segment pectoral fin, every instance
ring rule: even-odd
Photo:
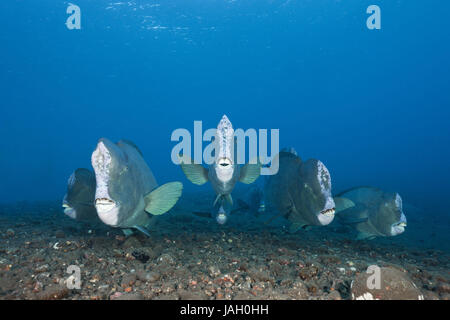
[[[184,173],[188,180],[197,185],[202,185],[208,181],[208,170],[202,166],[203,165],[193,163],[189,157],[185,156],[181,157],[180,158],[180,165]]]
[[[182,193],[183,186],[181,182],[171,182],[163,185],[154,190],[145,197],[146,206],[144,210],[153,215],[159,215],[163,214],[171,209],[176,203],[180,197]]]
[[[302,224],[296,223],[292,223],[289,227],[289,233],[291,233],[291,234],[296,232],[302,228],[303,226]]]
[[[361,204],[357,204],[357,205],[342,211],[337,215],[338,220],[342,223],[345,224],[355,224],[365,222],[368,220],[368,212],[367,207]]]
[[[335,207],[336,213],[338,213],[345,210],[355,206],[355,203],[349,199],[340,197],[334,197]]]
[[[145,234],[146,236],[151,237],[150,232],[148,229],[142,226],[135,226],[134,228]]]
[[[122,229],[122,231],[126,237],[130,236],[135,233],[134,232],[132,229],[126,228],[127,229]]]
[[[256,181],[260,175],[262,166],[260,162],[258,162],[255,164],[248,163],[241,168],[239,181],[246,184],[250,184]]]

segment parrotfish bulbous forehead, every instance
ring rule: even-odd
[[[395,208],[396,212],[400,212],[400,216],[399,220],[391,225],[391,235],[394,236],[398,235],[404,232],[407,225],[407,220],[405,215],[403,212],[402,200],[399,194],[397,192],[394,197]]]
[[[331,175],[326,167],[321,161],[317,161],[317,178],[319,183],[321,195],[325,198],[325,203],[323,208],[318,215],[318,219],[322,225],[326,225],[332,222],[334,218],[335,212],[335,203],[331,193]]]
[[[313,213],[317,218],[321,226],[322,225],[327,225],[333,221],[335,213],[335,203],[331,193],[331,176],[327,168],[320,160],[310,159],[302,165],[302,176],[308,186],[315,195],[309,198],[308,201],[311,201],[309,209],[314,211]]]
[[[234,150],[234,130],[230,121],[226,115],[224,115],[218,125],[216,131],[215,142],[216,152],[215,161],[216,165],[215,168],[216,174],[219,180],[223,182],[227,182],[231,180],[233,176],[234,172],[233,163],[234,165],[234,158],[233,154]]]
[[[97,186],[95,196],[95,205],[99,217],[104,223],[112,226],[116,226],[118,222],[119,204],[112,199],[109,193],[109,185],[111,181],[111,176],[115,160],[114,158],[120,157],[121,150],[113,143],[107,139],[100,139],[96,148],[92,155],[92,165],[96,174]]]
[[[222,159],[228,159],[232,164],[233,162],[234,134],[234,130],[230,121],[226,115],[224,115],[217,126],[215,140],[217,144],[216,147],[216,162]]]

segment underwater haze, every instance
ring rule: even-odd
[[[182,174],[170,160],[170,152],[175,143],[170,141],[171,132],[177,128],[193,129],[193,120],[202,120],[205,128],[213,128],[223,114],[227,114],[236,128],[280,128],[280,146],[292,146],[305,158],[313,157],[323,160],[333,175],[333,190],[337,191],[356,185],[373,185],[397,191],[410,203],[433,210],[433,215],[447,215],[450,173],[449,167],[450,67],[450,29],[444,27],[445,13],[450,6],[446,1],[376,1],[382,10],[382,30],[369,30],[366,26],[368,1],[226,1],[120,1],[78,1],[82,16],[81,30],[70,30],[65,26],[67,1],[5,1],[1,3],[0,55],[1,113],[0,202],[61,198],[65,191],[66,180],[75,167],[90,166],[90,155],[100,137],[131,139],[140,147],[158,178],[177,179]]]
[[[202,120],[204,128],[214,128],[222,115],[226,113],[236,128],[280,128],[280,146],[293,146],[303,158],[315,157],[322,160],[332,173],[334,191],[357,185],[373,185],[397,191],[408,201],[417,206],[433,209],[434,215],[447,215],[450,173],[449,167],[450,65],[450,29],[443,23],[450,5],[445,1],[375,1],[382,9],[382,30],[368,30],[366,9],[374,1],[310,1],[292,0],[276,1],[181,0],[117,2],[80,0],[76,3],[81,9],[81,30],[69,30],[66,26],[68,1],[3,1],[0,5],[0,44],[1,91],[0,144],[0,202],[61,198],[64,193],[67,178],[75,167],[90,166],[90,156],[99,138],[132,140],[139,146],[159,179],[178,179],[182,174],[170,160],[170,152],[175,143],[170,141],[171,132],[177,128],[193,129],[193,120]]]

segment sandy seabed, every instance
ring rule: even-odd
[[[446,247],[437,249],[437,244],[448,244],[448,235],[436,236],[440,231],[430,227],[426,233],[422,224],[398,237],[368,241],[354,241],[338,224],[293,234],[287,233],[286,221],[275,221],[268,226],[263,223],[269,216],[254,216],[245,212],[231,217],[230,222],[222,227],[211,219],[197,217],[190,212],[212,202],[213,196],[185,196],[171,212],[157,218],[150,237],[138,234],[126,238],[120,230],[100,225],[87,225],[70,219],[61,212],[60,202],[20,203],[0,206],[0,299],[111,299],[130,300],[153,299],[243,300],[252,299],[324,299],[328,300],[367,299],[450,299],[450,255]],[[373,291],[363,289],[367,276],[366,269],[372,265],[380,266],[383,271],[382,289]],[[81,289],[67,289],[69,266],[79,266]]]

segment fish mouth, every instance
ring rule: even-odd
[[[217,161],[218,165],[225,168],[232,165],[232,163],[230,159],[225,157],[221,158]]]
[[[407,225],[407,224],[403,222],[399,222],[391,226],[391,235],[394,236],[398,235],[404,232]]]
[[[65,203],[64,202],[62,206],[64,210],[63,212],[68,216],[73,219],[76,219],[76,210],[69,205],[70,204]]]
[[[232,162],[230,158],[226,157],[222,157],[217,160],[217,165],[215,169],[217,176],[219,180],[225,183],[231,180],[234,172]]]
[[[95,201],[95,207],[97,211],[99,217],[101,221],[110,226],[116,227],[119,222],[119,215],[120,205],[116,202],[108,198],[97,198]]]
[[[105,213],[110,211],[116,207],[116,202],[113,201],[113,200],[106,198],[99,198],[95,200],[95,206],[99,214],[100,213]]]
[[[322,195],[323,194],[325,193],[326,197],[325,204],[323,208],[319,213],[317,217],[321,225],[327,225],[331,223],[334,219],[335,215],[335,203],[333,199],[329,194],[329,190],[326,192],[323,191]]]
[[[402,212],[401,216],[400,221],[399,221],[395,223],[391,226],[391,235],[393,236],[398,235],[404,232],[407,225],[406,217]]]
[[[335,215],[335,211],[334,202],[331,207],[330,204],[332,203],[327,203],[328,205],[317,215],[317,217],[319,221],[322,226],[330,224],[334,219]]]
[[[226,223],[225,222],[227,221],[227,215],[222,213],[219,213],[216,217],[217,224],[218,223],[222,225]]]
[[[329,209],[323,210],[319,213],[322,215],[328,216],[326,217],[334,217],[335,213],[335,209],[334,207]]]

